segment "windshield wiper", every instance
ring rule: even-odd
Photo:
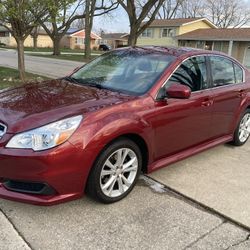
[[[84,85],[100,89],[109,89],[109,88],[102,85],[103,84],[87,81],[86,81],[78,79],[68,76],[66,77],[62,78],[66,80],[80,85]]]
[[[72,77],[68,76],[67,76],[63,78],[62,79],[78,84],[80,84],[80,82],[76,79]]]
[[[90,82],[84,82],[83,85],[85,85],[96,88],[101,89],[105,89],[105,88],[102,84]]]

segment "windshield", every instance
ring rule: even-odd
[[[153,86],[156,81],[175,58],[174,56],[163,54],[160,52],[135,48],[133,49],[117,50],[105,54],[92,61],[76,72],[70,77],[79,83],[109,89],[116,91],[140,95],[145,93]]]

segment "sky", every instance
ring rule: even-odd
[[[124,33],[129,32],[129,21],[127,15],[127,14],[122,7],[117,7],[119,8],[112,12],[112,16],[111,17],[107,15],[98,17],[95,17],[94,21],[94,25],[93,30],[97,32],[101,30],[102,29],[106,32],[120,32]]]

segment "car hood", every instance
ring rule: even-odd
[[[6,124],[8,128],[8,133],[15,133],[21,131],[27,130],[67,117],[75,115],[88,113],[108,106],[124,102],[133,99],[135,97],[122,94],[117,92],[85,86],[75,84],[65,80],[53,80],[40,83],[31,83],[15,88],[11,88],[0,92],[0,122]]]

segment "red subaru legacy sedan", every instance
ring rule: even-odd
[[[48,205],[81,197],[86,192],[92,197],[104,203],[115,202],[125,197],[133,188],[141,172],[148,173],[163,167],[171,163],[222,143],[231,142],[236,146],[243,145],[250,136],[250,73],[237,61],[223,54],[208,51],[179,48],[147,47],[137,47],[114,50],[101,56],[77,70],[69,76],[61,79],[45,81],[39,84],[28,84],[0,92],[0,197],[35,204]]]

